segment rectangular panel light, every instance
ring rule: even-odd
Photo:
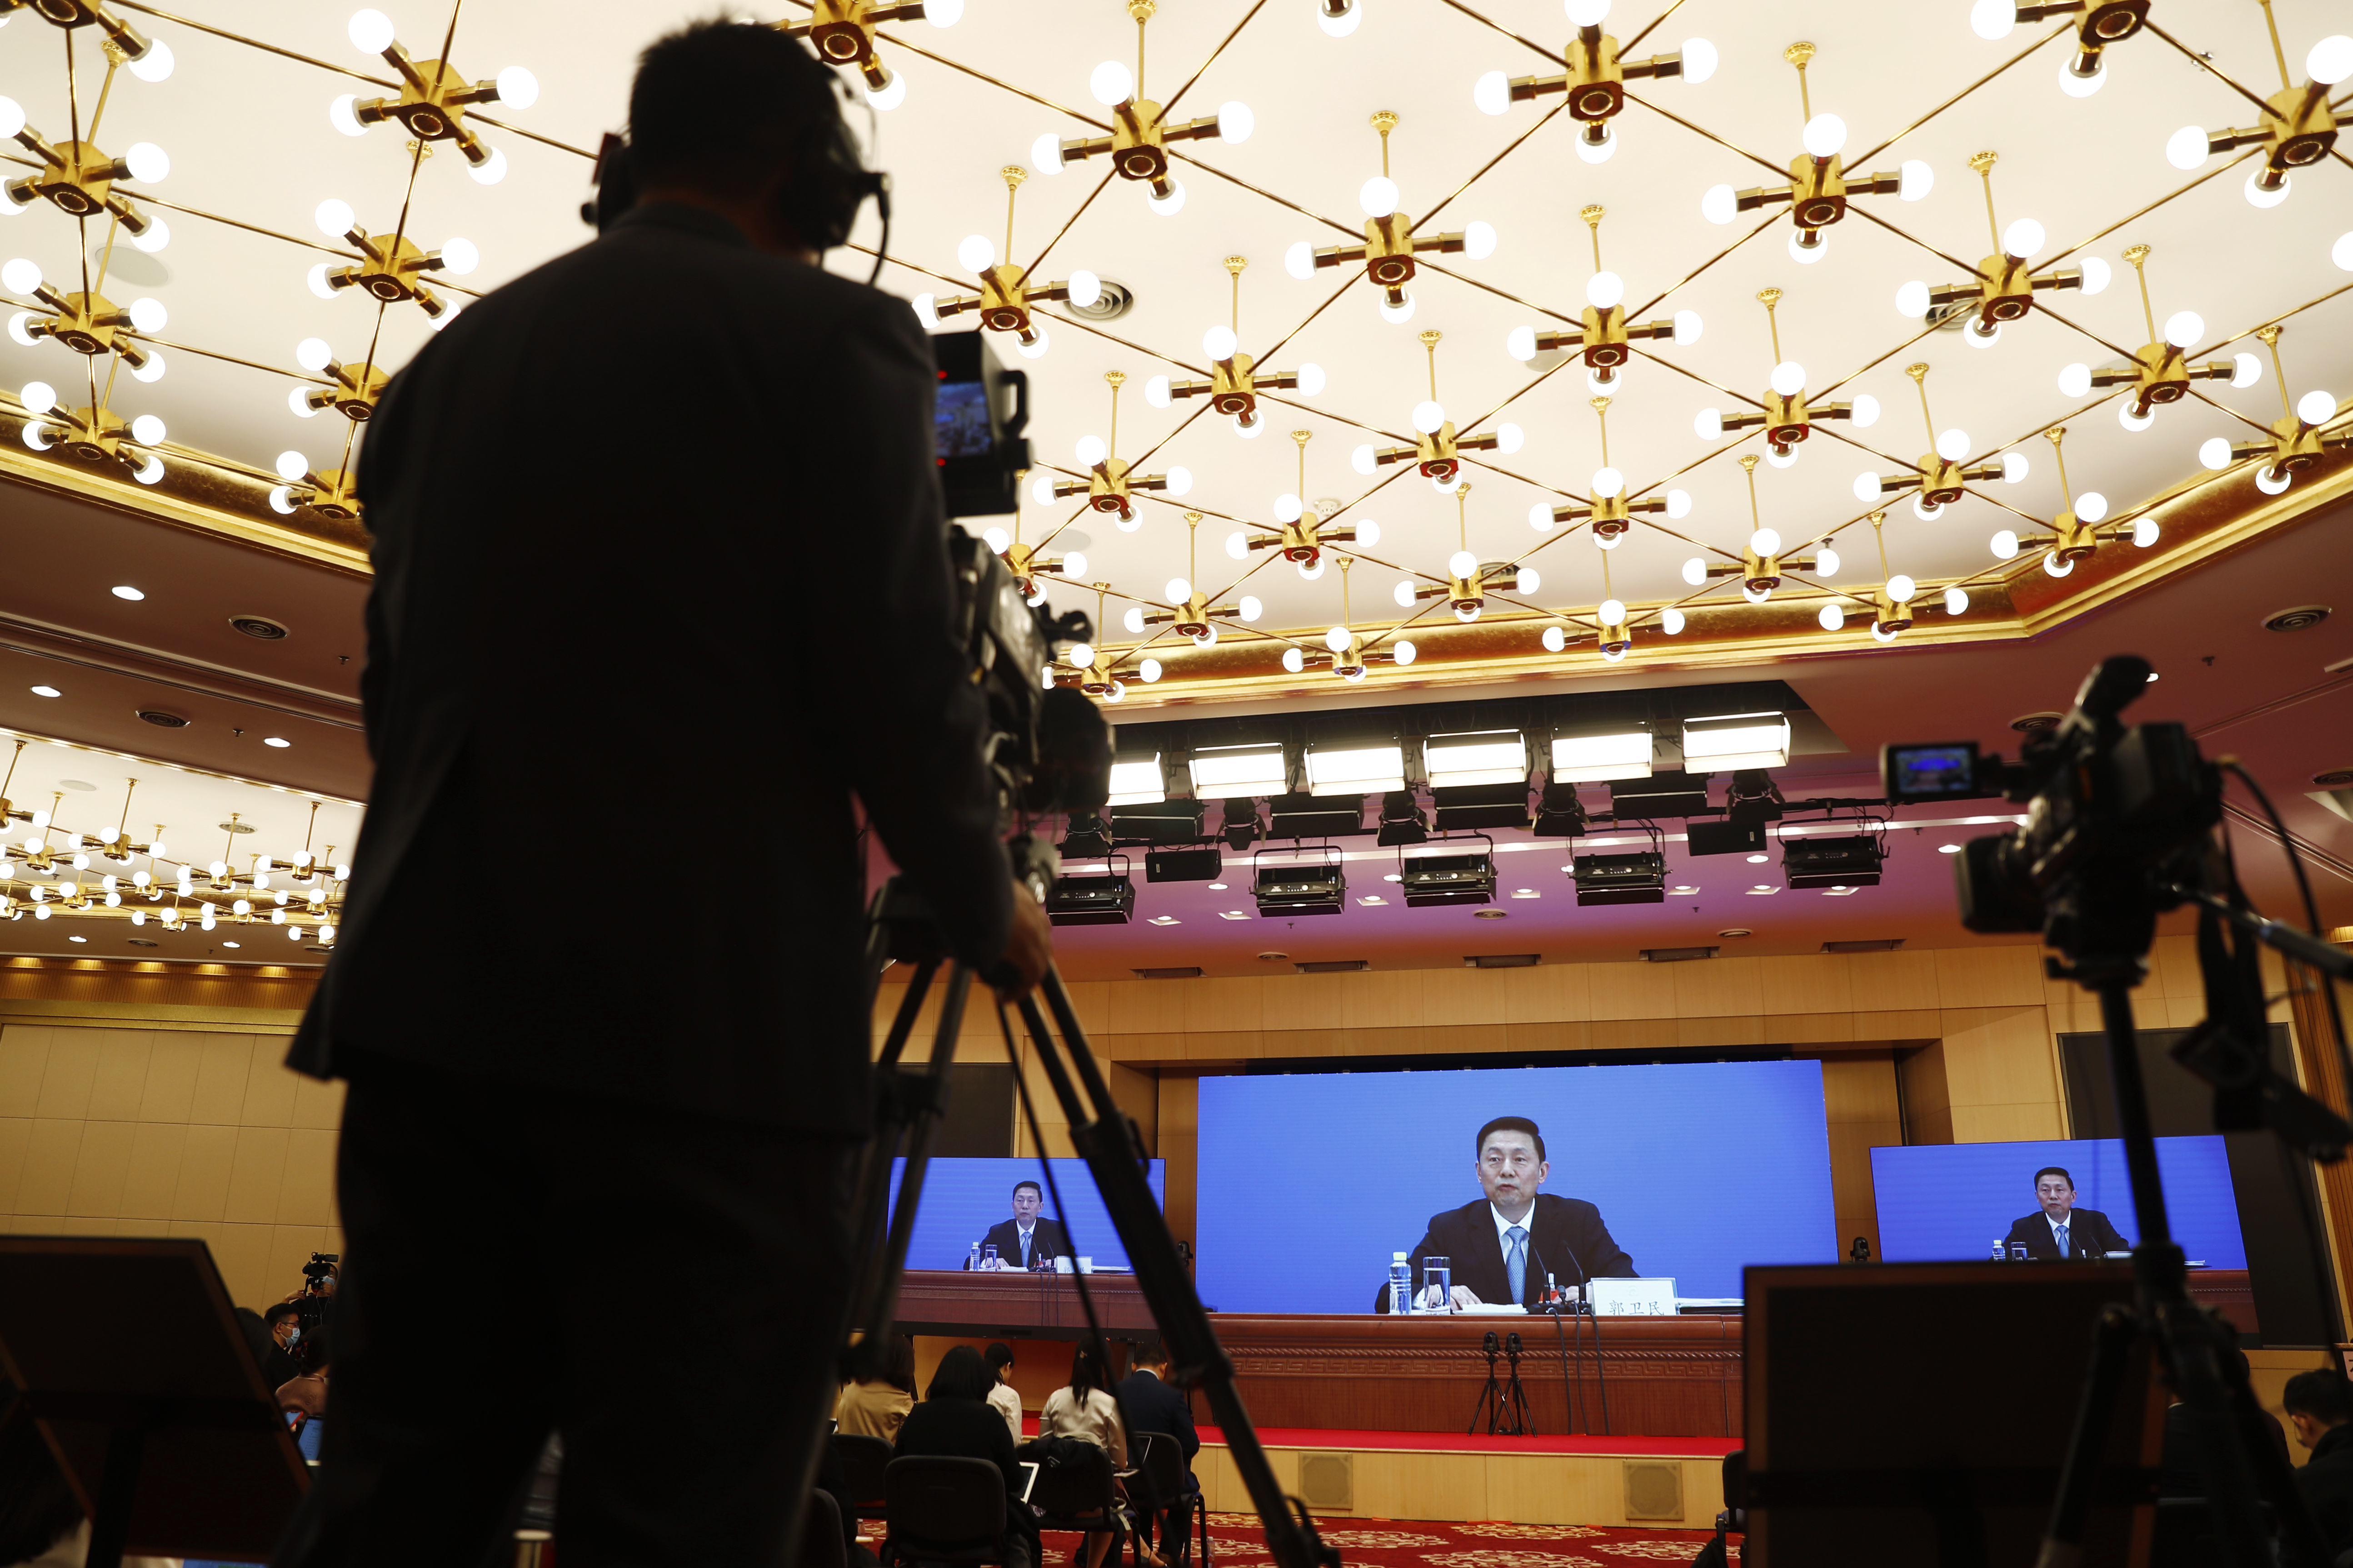
[[[1519,731],[1504,731],[1430,737],[1424,745],[1428,782],[1433,788],[1491,784],[1524,783],[1527,775],[1526,744]]]
[[[1162,803],[1166,798],[1164,776],[1161,768],[1159,752],[1145,758],[1113,763],[1110,771],[1108,805],[1114,805]]]
[[[1288,783],[1283,749],[1280,743],[1263,743],[1247,746],[1208,748],[1194,752],[1188,763],[1197,796],[1236,797],[1285,794]]]
[[[1551,776],[1556,783],[1585,783],[1648,778],[1652,771],[1652,738],[1648,731],[1576,736],[1556,735],[1551,743]]]
[[[1785,714],[1776,712],[1713,717],[1685,721],[1682,731],[1686,770],[1694,772],[1726,771],[1746,768],[1778,768],[1788,764],[1790,726]]]
[[[1310,748],[1304,755],[1311,795],[1383,793],[1404,788],[1404,763],[1402,748],[1394,744],[1358,748]]]

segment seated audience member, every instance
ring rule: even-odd
[[[854,1381],[841,1390],[834,1415],[840,1432],[893,1441],[913,1404],[914,1355],[912,1339],[903,1333],[891,1335],[882,1370],[878,1377]]]
[[[1015,1363],[1013,1352],[1008,1345],[1000,1342],[990,1343],[986,1353],[986,1363],[992,1377],[987,1402],[1003,1416],[1016,1445],[1024,1440],[1021,1427],[1023,1412],[1018,1393],[1012,1387],[1010,1380]]]
[[[2295,1375],[2285,1385],[2282,1403],[2301,1445],[2310,1450],[2310,1459],[2295,1472],[2299,1488],[2331,1552],[2341,1552],[2353,1546],[2353,1388],[2345,1374],[2333,1369],[2317,1369]]]
[[[1108,1451],[1114,1472],[1128,1468],[1129,1458],[1118,1403],[1109,1390],[1107,1373],[1091,1343],[1079,1343],[1073,1353],[1070,1384],[1049,1395],[1039,1416],[1039,1434],[1087,1442]],[[1115,1536],[1109,1531],[1089,1531],[1083,1568],[1099,1568]]]
[[[1168,1356],[1164,1347],[1155,1344],[1138,1350],[1134,1359],[1134,1369],[1116,1390],[1129,1433],[1148,1433],[1174,1438],[1182,1455],[1187,1489],[1194,1485],[1189,1467],[1200,1446],[1187,1396],[1167,1382]],[[1169,1510],[1169,1542],[1181,1542],[1189,1523],[1189,1506],[1181,1505]],[[1154,1542],[1155,1517],[1150,1510],[1141,1510],[1136,1532],[1143,1546],[1149,1548]]]
[[[977,1458],[993,1461],[1006,1477],[1008,1527],[1001,1543],[1008,1568],[1029,1568],[1040,1561],[1034,1516],[1021,1500],[1026,1478],[1016,1457],[1015,1442],[988,1400],[997,1378],[972,1346],[955,1346],[945,1354],[925,1391],[924,1401],[907,1413],[895,1442],[896,1455]]]

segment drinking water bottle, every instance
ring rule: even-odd
[[[1407,1253],[1400,1251],[1393,1254],[1390,1268],[1390,1310],[1393,1314],[1404,1316],[1409,1310],[1411,1272]]]
[[[2005,1238],[1996,1238],[1993,1244],[1992,1261],[2007,1261],[2010,1257]]]
[[[978,1271],[981,1265],[981,1244],[976,1241],[971,1245],[967,1268],[968,1271]]]

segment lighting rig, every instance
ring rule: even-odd
[[[1840,561],[1835,551],[1823,544],[1811,560],[1782,558],[1783,541],[1778,531],[1762,525],[1755,477],[1757,455],[1743,453],[1737,460],[1746,475],[1753,529],[1739,563],[1710,562],[1696,556],[1685,562],[1682,574],[1686,583],[1698,587],[1715,577],[1738,577],[1744,597],[1751,604],[1763,605],[1781,584],[1785,572],[1835,574]]]
[[[1805,394],[1806,373],[1802,363],[1783,358],[1778,341],[1777,306],[1785,296],[1778,288],[1767,288],[1756,296],[1767,310],[1775,362],[1760,409],[1725,415],[1713,406],[1702,409],[1694,420],[1694,434],[1704,442],[1719,439],[1725,432],[1763,427],[1770,462],[1777,468],[1788,468],[1797,460],[1799,446],[1810,437],[1815,422],[1843,419],[1862,429],[1875,423],[1881,411],[1877,399],[1862,394],[1851,401],[1810,405]]]
[[[1083,553],[1073,550],[1058,558],[1045,558],[1040,546],[1027,545],[1020,540],[1021,523],[1018,479],[1017,475],[1013,531],[1010,536],[993,525],[982,532],[983,542],[1002,559],[1026,601],[1034,606],[1044,602],[1046,586],[1039,578],[1050,574],[1070,582],[1083,578],[1087,570],[1087,559]]]
[[[1126,0],[1125,8],[1137,25],[1137,66],[1133,73],[1119,60],[1103,60],[1090,76],[1090,91],[1097,102],[1112,111],[1113,123],[1110,136],[1064,141],[1050,132],[1039,137],[1031,147],[1032,166],[1045,175],[1058,174],[1066,164],[1108,154],[1118,177],[1148,185],[1147,206],[1160,216],[1175,216],[1185,204],[1185,186],[1169,174],[1168,143],[1215,136],[1230,145],[1244,142],[1254,130],[1254,116],[1246,104],[1237,101],[1224,102],[1215,115],[1169,124],[1164,105],[1143,97],[1145,26],[1156,11],[1156,0]]]
[[[1610,123],[1625,104],[1624,82],[1629,79],[1681,78],[1695,86],[1711,79],[1719,62],[1716,48],[1704,38],[1685,38],[1679,52],[1636,59],[1623,59],[1618,39],[1604,35],[1600,26],[1610,10],[1609,0],[1566,0],[1567,17],[1578,30],[1563,49],[1564,75],[1510,79],[1504,70],[1488,71],[1474,83],[1473,102],[1483,113],[1504,115],[1514,102],[1530,101],[1556,92],[1567,94],[1568,113],[1579,123],[1577,154],[1588,164],[1606,162],[1617,149]]]
[[[1940,516],[1944,507],[1962,498],[1968,483],[1999,480],[2013,484],[2024,481],[2031,467],[2022,452],[2006,452],[1999,461],[1968,466],[1971,442],[1967,432],[1957,427],[1937,431],[1931,415],[1925,384],[1931,367],[1923,362],[1905,366],[1905,374],[1915,382],[1931,449],[1917,459],[1915,473],[1883,476],[1869,469],[1858,475],[1852,486],[1857,500],[1873,504],[1884,496],[1912,491],[1915,515],[1931,522]]]
[[[2155,406],[2177,403],[2189,395],[2192,381],[2228,380],[2235,386],[2248,386],[2260,377],[2261,363],[2253,353],[2239,353],[2234,360],[2190,364],[2184,356],[2205,334],[2204,319],[2193,310],[2180,310],[2168,317],[2161,336],[2157,329],[2145,268],[2152,248],[2143,243],[2128,246],[2121,255],[2136,269],[2149,341],[2126,362],[2094,370],[2081,363],[2066,364],[2056,380],[2063,395],[2080,398],[2094,388],[2130,386],[2130,396],[2118,405],[2119,420],[2126,429],[2137,432],[2149,427]]]
[[[2067,95],[2078,98],[2089,97],[2105,84],[2104,48],[2136,36],[2144,26],[2151,0],[2061,0],[2049,4],[2020,4],[2015,0],[1976,0],[1970,14],[1970,25],[1978,36],[1991,42],[2006,38],[2017,24],[2062,16],[2078,16],[2075,48],[2059,71],[2058,84]]]
[[[2015,219],[2005,230],[1997,220],[1989,173],[1999,159],[1992,151],[1973,153],[1968,165],[1981,175],[1994,252],[1978,264],[1977,279],[1934,288],[1917,280],[1907,282],[1896,293],[1898,313],[1915,320],[1924,318],[1932,308],[1951,309],[1975,302],[1977,321],[1963,331],[1964,340],[1974,347],[1990,347],[1999,340],[2003,324],[2025,318],[2033,309],[2035,289],[2078,289],[2090,296],[2103,291],[2111,279],[2111,269],[2102,258],[2086,257],[2080,267],[2055,268],[2043,277],[2032,277],[2031,258],[2047,243],[2043,226],[2032,218]]]
[[[163,303],[145,296],[120,307],[100,293],[111,258],[111,236],[88,288],[69,292],[46,281],[37,264],[26,258],[16,258],[0,267],[0,282],[13,294],[29,297],[49,309],[47,314],[24,310],[11,318],[8,330],[14,341],[29,347],[47,338],[92,360],[102,355],[115,356],[141,383],[153,383],[162,377],[165,368],[162,353],[138,338],[163,331],[169,318]]]
[[[56,450],[82,463],[115,465],[142,484],[153,485],[164,478],[164,467],[158,450],[166,437],[164,422],[153,414],[143,414],[127,422],[103,403],[69,409],[59,404],[55,390],[48,384],[37,381],[26,384],[18,395],[27,416],[20,433],[25,445],[36,451]]]
[[[356,469],[343,467],[313,471],[306,457],[297,449],[280,454],[274,469],[282,482],[272,488],[268,498],[271,508],[283,516],[306,509],[332,521],[357,521],[364,511],[355,493]]]
[[[2063,578],[2072,573],[2075,563],[2093,554],[2099,543],[2128,540],[2142,549],[2155,544],[2159,535],[2156,520],[2145,516],[2131,522],[2099,528],[2109,511],[2105,496],[2094,490],[2074,496],[2065,472],[2063,444],[2066,426],[2056,425],[2043,434],[2052,442],[2066,506],[2051,525],[2054,535],[2042,562],[2048,575]],[[1995,534],[1991,549],[1997,559],[2013,559],[2021,550],[2016,532],[2006,530]]]
[[[2265,459],[2254,477],[2259,489],[2268,495],[2286,490],[2294,475],[2317,464],[2325,451],[2353,446],[2353,428],[2326,435],[2322,427],[2337,417],[2338,408],[2334,395],[2323,390],[2309,391],[2290,405],[2284,373],[2278,357],[2278,341],[2284,329],[2274,324],[2258,329],[2255,334],[2269,349],[2279,387],[2284,416],[2271,426],[2270,439],[2235,444],[2220,436],[2202,443],[2198,453],[2202,467],[2220,471],[2235,462]]]
[[[1460,482],[1460,454],[1464,451],[1493,450],[1508,456],[1522,449],[1525,435],[1516,424],[1500,423],[1493,432],[1478,436],[1460,436],[1437,396],[1435,351],[1443,335],[1436,330],[1426,330],[1419,335],[1429,359],[1430,398],[1415,406],[1410,421],[1419,437],[1411,447],[1377,448],[1370,444],[1360,445],[1352,453],[1352,466],[1358,474],[1370,475],[1382,466],[1411,460],[1440,493],[1451,493]]]
[[[307,278],[311,292],[324,300],[354,287],[382,303],[413,302],[418,305],[437,331],[454,316],[449,305],[424,282],[425,275],[436,271],[461,277],[471,273],[480,263],[479,248],[464,238],[447,239],[438,249],[426,250],[401,232],[375,237],[356,223],[353,207],[339,199],[331,198],[320,204],[314,214],[315,226],[327,238],[342,240],[361,252],[359,263],[338,268],[324,261],[314,265]]]
[[[1142,605],[1130,606],[1123,623],[1132,634],[1144,635],[1149,626],[1166,625],[1204,650],[1218,641],[1217,618],[1239,619],[1246,624],[1257,622],[1263,611],[1260,599],[1244,595],[1229,606],[1213,607],[1211,598],[1195,588],[1194,578],[1198,576],[1198,528],[1203,514],[1188,510],[1184,514],[1188,529],[1188,577],[1170,579],[1164,588],[1171,607],[1166,612],[1147,610]],[[1146,675],[1147,681],[1157,675]]]
[[[979,278],[980,292],[973,295],[951,295],[943,300],[928,292],[916,295],[912,304],[926,330],[936,330],[942,318],[976,310],[985,330],[1014,334],[1018,353],[1027,359],[1039,358],[1050,345],[1047,332],[1033,323],[1031,307],[1040,301],[1065,300],[1081,307],[1092,305],[1102,296],[1101,279],[1092,272],[1075,269],[1065,281],[1029,284],[1030,268],[1015,267],[1011,261],[1017,193],[1029,175],[1019,165],[1006,165],[998,173],[1008,190],[1007,237],[1003,261],[986,235],[971,234],[959,242],[958,262]]]
[[[2336,143],[2339,122],[2328,101],[2328,90],[2353,74],[2353,37],[2335,35],[2323,38],[2309,50],[2306,60],[2307,81],[2300,88],[2293,82],[2269,0],[2263,7],[2283,88],[2266,100],[2247,92],[2260,113],[2255,126],[2209,132],[2197,124],[2181,127],[2167,142],[2167,156],[2175,167],[2189,172],[2202,167],[2211,156],[2250,145],[2263,145],[2265,156],[2243,186],[2247,201],[2261,209],[2277,205],[2290,195],[2292,171],[2311,165],[2328,156]]]
[[[921,17],[941,30],[953,26],[963,16],[965,0],[916,0],[908,4],[874,4],[870,0],[813,0],[813,14],[804,22],[778,22],[776,26],[787,37],[806,37],[820,58],[834,66],[855,68],[863,79],[865,99],[876,110],[888,111],[903,103],[906,90],[903,79],[888,70],[876,53],[876,26],[884,23]]]
[[[1379,522],[1367,517],[1338,528],[1327,529],[1318,510],[1305,500],[1304,468],[1306,448],[1313,433],[1304,429],[1290,433],[1299,451],[1298,490],[1277,497],[1272,507],[1280,525],[1279,531],[1252,534],[1238,530],[1226,539],[1227,554],[1238,561],[1247,560],[1251,550],[1280,549],[1284,559],[1293,562],[1303,580],[1315,581],[1324,571],[1324,552],[1332,545],[1350,542],[1365,548],[1376,547],[1381,536]]]
[[[1595,269],[1585,289],[1587,301],[1581,326],[1563,331],[1543,331],[1528,326],[1514,328],[1507,337],[1506,351],[1514,359],[1526,363],[1539,353],[1575,348],[1587,368],[1588,391],[1597,395],[1618,390],[1621,370],[1631,361],[1631,341],[1671,339],[1680,346],[1694,343],[1701,338],[1704,323],[1696,310],[1679,310],[1672,318],[1629,325],[1622,306],[1626,288],[1621,277],[1602,268],[1598,227],[1607,210],[1599,205],[1588,205],[1579,213],[1590,230]]]
[[[115,73],[125,66],[138,79],[153,84],[170,77],[175,61],[167,45],[146,38],[100,6],[78,0],[50,0],[27,8],[66,30],[96,24],[107,36],[101,47],[108,68],[90,124],[68,142],[54,143],[27,123],[24,110],[12,99],[0,97],[0,135],[13,139],[37,160],[34,173],[0,183],[0,199],[12,216],[41,198],[77,220],[106,216],[129,235],[137,249],[158,252],[168,243],[169,228],[161,219],[149,217],[116,184],[127,180],[152,185],[169,177],[170,158],[154,142],[135,142],[118,157],[105,153],[96,140]],[[20,5],[0,5],[0,22]]]
[[[1363,246],[1318,247],[1306,239],[1295,243],[1286,251],[1285,268],[1294,279],[1309,279],[1317,269],[1361,264],[1368,280],[1384,294],[1378,310],[1383,320],[1397,325],[1410,320],[1416,304],[1405,287],[1416,276],[1419,254],[1461,253],[1474,260],[1482,260],[1494,252],[1497,234],[1490,224],[1473,221],[1461,231],[1417,236],[1399,205],[1400,193],[1389,174],[1388,135],[1399,121],[1394,110],[1377,110],[1369,121],[1381,139],[1382,172],[1360,187],[1359,205],[1366,218]]]
[[[1630,500],[1624,475],[1609,464],[1606,419],[1612,399],[1598,395],[1589,400],[1599,426],[1602,465],[1590,480],[1593,500],[1588,503],[1571,502],[1560,505],[1541,501],[1535,503],[1528,513],[1529,523],[1538,533],[1547,533],[1560,522],[1588,521],[1595,544],[1605,550],[1614,549],[1630,528],[1630,517],[1637,514],[1663,514],[1676,521],[1690,514],[1692,503],[1688,493],[1677,488],[1662,495]]]
[[[289,391],[288,407],[301,417],[310,417],[331,408],[356,425],[372,418],[392,374],[370,358],[356,365],[334,360],[332,348],[322,338],[304,339],[297,347],[296,359],[304,369],[324,377],[326,384],[299,384]]]
[[[1327,384],[1324,371],[1313,362],[1303,363],[1295,372],[1261,371],[1239,345],[1239,280],[1248,258],[1237,255],[1225,258],[1222,264],[1232,279],[1231,324],[1209,328],[1203,337],[1203,350],[1212,363],[1212,380],[1173,382],[1166,375],[1150,378],[1145,387],[1146,401],[1155,407],[1167,407],[1173,399],[1207,395],[1215,413],[1231,417],[1237,435],[1252,439],[1265,429],[1258,411],[1258,395],[1261,391],[1296,389],[1304,396],[1318,396]]]
[[[1090,510],[1113,516],[1123,531],[1134,531],[1142,523],[1132,501],[1135,491],[1163,491],[1172,497],[1182,497],[1190,491],[1193,480],[1188,469],[1172,466],[1164,475],[1134,476],[1127,463],[1116,457],[1118,393],[1126,379],[1125,372],[1107,371],[1104,379],[1112,389],[1110,440],[1090,435],[1082,437],[1076,446],[1079,461],[1089,471],[1085,479],[1058,480],[1042,472],[1032,479],[1032,497],[1041,506],[1074,495],[1086,495]]]
[[[1597,648],[1604,661],[1613,663],[1622,660],[1633,646],[1627,606],[1615,596],[1610,582],[1609,557],[1605,554],[1601,559],[1604,581],[1603,595],[1595,611],[1597,626]],[[1541,639],[1547,652],[1564,652],[1572,639],[1566,628],[1556,625],[1546,627]],[[1670,609],[1665,613],[1673,619],[1668,628],[1670,635],[1680,630],[1683,620],[1679,611]]]
[[[503,153],[486,146],[465,121],[469,107],[499,101],[516,109],[529,109],[537,100],[540,86],[533,73],[521,66],[509,66],[490,79],[470,80],[447,59],[413,60],[396,38],[393,23],[380,10],[364,9],[353,15],[347,36],[357,49],[382,58],[399,76],[403,84],[398,96],[361,100],[350,93],[336,98],[330,106],[330,122],[346,136],[363,137],[370,126],[396,120],[420,146],[438,142],[452,142],[467,162],[470,174],[479,184],[495,184],[504,177],[507,165]]]
[[[1343,622],[1327,629],[1324,637],[1325,652],[1311,652],[1294,645],[1284,649],[1282,667],[1291,673],[1301,673],[1311,664],[1329,664],[1333,673],[1348,683],[1362,683],[1373,663],[1392,663],[1401,667],[1412,664],[1418,653],[1411,641],[1399,640],[1388,648],[1367,648],[1363,637],[1354,631],[1349,595],[1349,574],[1354,559],[1344,555],[1337,557],[1341,571],[1343,594]]]
[[[1399,581],[1393,593],[1398,606],[1411,610],[1421,600],[1444,598],[1458,621],[1467,624],[1477,621],[1482,612],[1488,589],[1510,587],[1524,595],[1533,595],[1540,588],[1540,577],[1534,568],[1509,563],[1483,563],[1467,546],[1467,498],[1472,489],[1466,482],[1453,491],[1458,503],[1458,551],[1448,560],[1448,576],[1444,584],[1419,584],[1410,579]]]
[[[1905,161],[1897,173],[1876,173],[1850,180],[1840,159],[1849,136],[1845,122],[1833,113],[1812,113],[1805,70],[1816,51],[1813,44],[1801,41],[1788,46],[1783,57],[1797,68],[1804,122],[1801,137],[1803,153],[1790,162],[1788,184],[1736,191],[1729,184],[1714,185],[1702,197],[1702,213],[1712,224],[1728,224],[1739,214],[1787,200],[1794,229],[1788,243],[1790,256],[1803,264],[1817,261],[1827,253],[1827,229],[1843,219],[1852,195],[1896,193],[1906,203],[1925,198],[1934,185],[1931,166],[1919,160]]]

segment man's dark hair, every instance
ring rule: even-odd
[[[265,1325],[273,1329],[280,1320],[290,1317],[299,1318],[302,1310],[299,1302],[279,1302],[267,1309],[262,1315]]]
[[[986,1364],[993,1376],[1000,1368],[1015,1365],[1016,1360],[1013,1352],[1008,1345],[1001,1342],[996,1342],[987,1345],[986,1352]]]
[[[1166,1369],[1169,1364],[1170,1359],[1165,1344],[1155,1342],[1137,1344],[1130,1357],[1131,1366]]]
[[[2303,1414],[2329,1427],[2353,1421],[2353,1387],[2343,1372],[2324,1368],[2304,1372],[2289,1379],[2283,1393],[2283,1408],[2290,1414]]]
[[[1504,1116],[1492,1120],[1480,1130],[1474,1143],[1474,1158],[1483,1158],[1484,1145],[1490,1136],[1500,1131],[1516,1131],[1527,1133],[1533,1141],[1540,1162],[1547,1160],[1545,1142],[1536,1123],[1530,1120],[1516,1116]]]
[[[1012,1190],[1012,1195],[1017,1196],[1025,1188],[1037,1192],[1042,1204],[1044,1194],[1038,1181],[1025,1179],[1016,1183]]]
[[[2055,1174],[2066,1182],[2070,1190],[2074,1190],[2075,1185],[2070,1173],[2065,1168],[2053,1165],[2042,1168],[2035,1173],[2034,1183],[2038,1186],[2044,1176]]]

